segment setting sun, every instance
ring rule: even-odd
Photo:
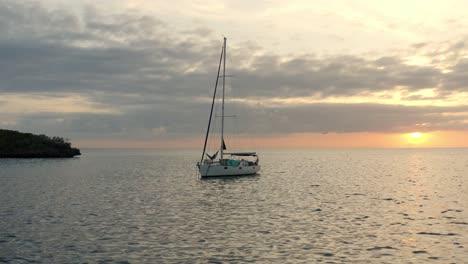
[[[409,144],[414,145],[421,145],[427,143],[427,142],[429,138],[429,134],[425,133],[417,132],[414,132],[406,134],[405,133],[404,137]]]

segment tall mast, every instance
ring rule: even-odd
[[[213,96],[212,101],[210,113],[208,125],[206,133],[203,151],[201,157],[200,163],[202,162],[206,151],[206,149],[210,128],[212,117],[213,111],[216,95],[218,84],[221,66],[223,55],[224,50],[224,46],[223,45],[219,61],[218,69],[217,74]]]
[[[221,143],[220,154],[220,158],[223,159],[224,145],[225,147],[224,140],[224,111],[225,91],[225,82],[226,58],[226,37],[224,37],[224,41],[223,48],[224,51],[223,56],[223,72],[222,99],[222,112],[221,119]]]

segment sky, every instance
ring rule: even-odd
[[[201,0],[144,1],[140,0],[66,0],[0,0],[0,128],[68,138],[78,147],[202,147],[223,37],[228,37],[227,66],[226,108],[227,114],[236,114],[226,125],[228,146],[232,132],[239,141],[239,147],[248,147],[252,139],[258,147],[295,147],[346,148],[468,147],[468,74],[467,19],[468,2],[448,0],[444,1],[357,1]]]

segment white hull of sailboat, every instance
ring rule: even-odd
[[[199,166],[199,170],[201,177],[230,176],[253,175],[260,171],[260,165],[246,166],[242,165],[236,166],[225,166],[218,164],[203,164]]]

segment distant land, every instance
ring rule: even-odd
[[[79,149],[71,147],[71,143],[66,139],[59,137],[49,137],[45,135],[36,135],[29,133],[24,133],[16,131],[0,129],[0,158],[70,158],[81,154]]]

